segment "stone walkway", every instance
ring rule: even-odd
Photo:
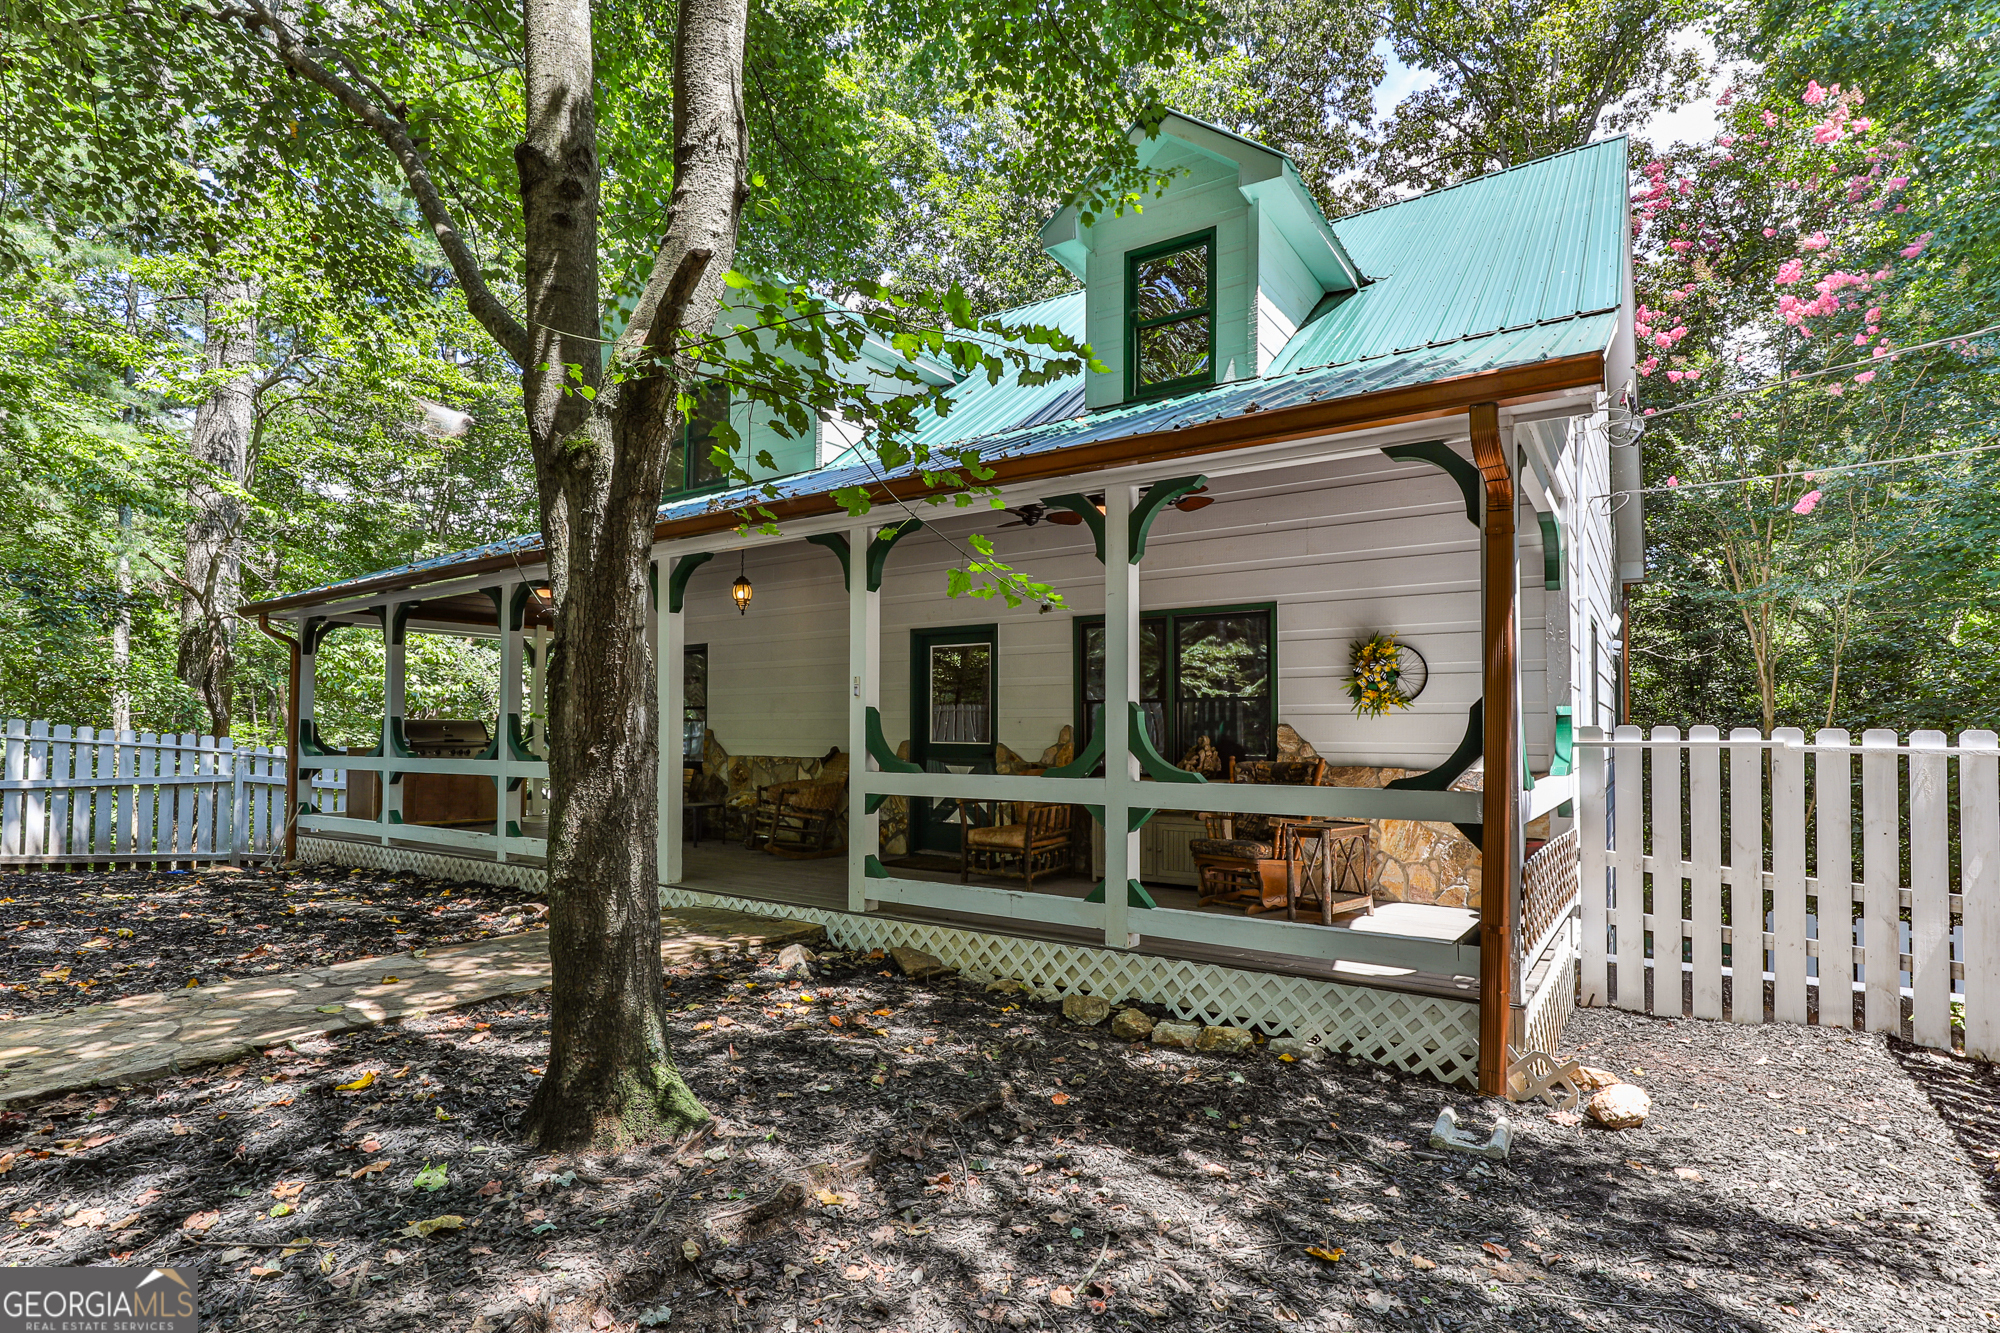
[[[204,1064],[227,1061],[293,1039],[348,1032],[396,1019],[546,988],[551,983],[546,931],[540,930],[426,952],[360,959],[302,972],[243,979],[181,991],[152,993],[0,1025],[0,1108],[81,1088],[141,1083]],[[663,913],[663,961],[676,964],[714,952],[744,953],[815,941],[825,933],[820,926],[716,909],[686,908]]]

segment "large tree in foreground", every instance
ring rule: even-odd
[[[977,321],[958,291],[887,301],[867,274],[840,271],[842,236],[866,237],[881,185],[868,166],[865,130],[846,112],[829,62],[873,45],[970,108],[993,96],[1010,98],[1034,128],[1014,152],[1014,170],[1104,182],[1086,207],[1117,202],[1145,183],[1123,131],[1149,105],[1124,76],[1195,39],[1200,15],[1178,4],[958,3],[823,4],[794,0],[683,0],[659,7],[625,0],[526,0],[519,14],[475,7],[272,7],[257,0],[156,8],[136,0],[116,12],[36,13],[45,30],[79,24],[168,66],[239,72],[209,110],[282,158],[322,139],[394,173],[472,315],[518,368],[557,612],[550,676],[552,1052],[527,1123],[543,1146],[614,1145],[680,1132],[706,1116],[673,1067],[661,984],[654,834],[658,754],[647,569],[666,454],[698,379],[720,377],[793,430],[832,410],[887,432],[886,463],[913,462],[948,488],[978,476],[969,458],[930,458],[897,444],[925,402],[922,386],[886,402],[817,371],[871,335],[946,359],[968,373],[1044,375],[1076,369],[1080,351],[1056,334]],[[736,277],[732,269],[779,267],[817,282],[788,288]],[[747,331],[722,344],[713,335],[731,285]],[[825,292],[862,292],[860,319],[834,316]],[[746,77],[763,98],[746,106]],[[319,103],[296,108],[300,88]]]

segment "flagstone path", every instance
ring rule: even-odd
[[[141,1083],[204,1064],[227,1061],[289,1040],[348,1032],[396,1019],[546,988],[551,983],[546,930],[536,930],[469,944],[345,962],[301,972],[242,979],[186,990],[145,994],[0,1025],[0,1108],[80,1088]],[[664,963],[682,963],[707,954],[756,952],[819,939],[824,929],[812,924],[715,909],[690,909],[662,913]]]

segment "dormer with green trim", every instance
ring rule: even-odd
[[[1359,289],[1363,279],[1286,155],[1190,117],[1169,113],[1154,136],[1136,128],[1131,135],[1142,167],[1171,176],[1163,191],[1117,214],[1100,213],[1088,224],[1073,203],[1043,225],[1039,236],[1045,249],[1086,284],[1086,337],[1106,370],[1087,377],[1086,402],[1093,409],[1166,397],[1265,374],[1301,324]]]

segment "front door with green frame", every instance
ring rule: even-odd
[[[912,630],[912,759],[930,773],[993,773],[996,739],[998,670],[997,625]],[[960,849],[960,822],[956,803],[916,798],[910,804],[910,850],[957,855]]]

